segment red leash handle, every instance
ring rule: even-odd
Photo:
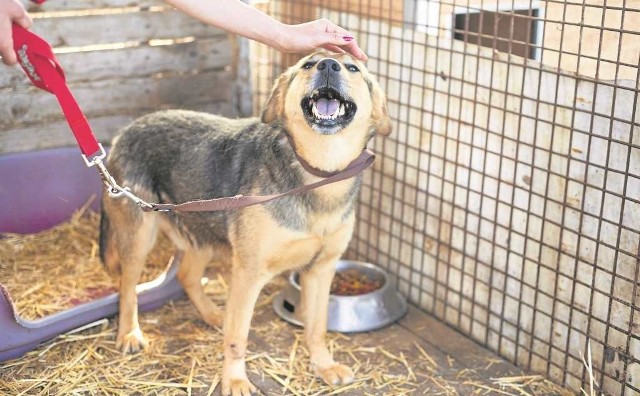
[[[91,166],[97,157],[100,158],[104,157],[104,151],[95,137],[87,120],[66,83],[64,73],[55,56],[50,45],[42,38],[17,24],[13,23],[12,28],[13,32],[14,48],[20,64],[34,85],[55,95],[60,105],[79,146],[86,159],[93,158],[86,163]]]

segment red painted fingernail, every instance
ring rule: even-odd
[[[352,41],[353,39],[353,37],[351,36],[343,36],[343,39],[348,42]]]

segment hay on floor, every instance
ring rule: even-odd
[[[143,354],[124,355],[115,348],[116,318],[104,319],[83,330],[60,336],[18,359],[0,364],[0,394],[23,395],[75,394],[116,394],[205,395],[218,394],[223,353],[221,330],[207,327],[188,300],[184,299],[170,303],[155,311],[140,314],[141,327],[151,342]],[[446,361],[437,362],[417,341],[402,349],[376,341],[367,334],[354,335],[328,334],[329,346],[336,359],[352,367],[356,374],[355,383],[338,387],[327,386],[313,376],[303,338],[303,332],[276,317],[271,308],[271,301],[286,282],[285,277],[278,277],[264,289],[257,304],[250,338],[247,368],[251,379],[270,395],[410,395],[418,393],[432,395],[544,395],[548,394],[571,395],[540,376],[493,378],[484,375],[482,367],[451,373]],[[8,287],[23,318],[35,319],[113,291],[115,282],[105,271],[99,259],[97,241],[98,215],[81,210],[65,223],[36,235],[4,235],[0,240],[0,282]],[[162,272],[173,251],[167,240],[161,239],[151,256],[143,280],[150,280]],[[226,272],[222,269],[210,267],[204,290],[213,300],[222,305],[227,292]]]

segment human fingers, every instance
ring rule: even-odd
[[[13,48],[12,25],[12,21],[23,27],[28,29],[32,24],[31,16],[27,12],[22,4],[19,0],[6,0],[1,2],[0,3],[0,55],[4,63],[8,65],[12,65],[16,63],[17,59]]]
[[[11,24],[11,19],[1,16],[0,17],[0,55],[3,61],[7,65],[14,65],[17,61],[15,53],[13,47],[13,42]]]
[[[358,59],[362,61],[367,61],[368,57],[361,48],[360,48],[355,40],[354,40],[342,48]]]
[[[27,29],[30,28],[33,22],[31,17],[22,4],[19,0],[5,0],[0,3],[0,15],[4,19],[8,18],[9,20],[17,23],[21,26]]]
[[[340,53],[346,53],[346,51],[338,46],[330,44],[327,44],[322,46],[322,48],[323,48],[333,52]]]
[[[32,26],[33,22],[33,21],[30,15],[26,12],[24,12],[22,16],[13,19],[14,23],[15,22],[26,29],[28,29]]]
[[[324,33],[316,39],[319,41],[316,43],[315,47],[320,47],[331,50],[335,52],[343,53],[347,52],[356,58],[362,61],[366,61],[368,58],[362,49],[358,45],[354,38],[351,36],[333,32],[334,33]]]
[[[340,47],[345,51],[362,61],[365,61],[369,58],[359,46],[352,33],[326,19],[319,20],[324,25],[324,29],[326,33],[332,34],[331,40],[325,44],[332,44]]]

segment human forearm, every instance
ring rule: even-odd
[[[367,57],[354,39],[351,33],[326,19],[320,19],[296,25],[284,24],[253,7],[246,4],[239,0],[164,0],[169,4],[204,23],[262,43],[284,52],[308,52],[320,47],[337,52],[347,52],[359,59],[365,61]]]
[[[204,23],[220,28],[230,33],[239,35],[271,46],[278,49],[282,49],[284,29],[285,25],[265,14],[257,9],[246,4],[239,0],[164,0],[169,4]]]

